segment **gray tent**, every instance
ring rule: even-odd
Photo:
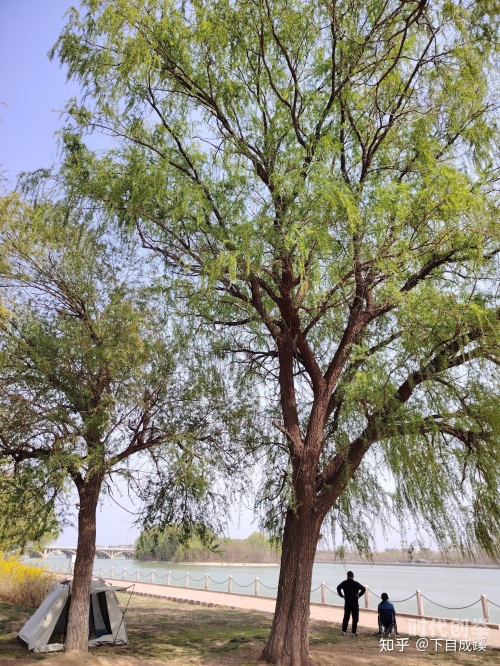
[[[63,650],[67,623],[72,585],[72,581],[66,580],[56,585],[43,601],[18,634],[21,639],[28,644],[28,651],[41,652],[53,652]],[[89,646],[108,645],[127,645],[128,641],[124,616],[119,607],[116,591],[123,591],[132,586],[124,586],[108,585],[101,578],[92,582],[90,600],[89,623]]]

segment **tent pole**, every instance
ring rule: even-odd
[[[134,584],[130,593],[128,602],[127,603],[125,610],[123,613],[121,621],[117,631],[113,642],[112,647],[114,647],[116,641],[116,637],[117,637],[122,625],[125,618],[126,613],[128,609],[131,598],[132,595],[135,587],[135,584]]]

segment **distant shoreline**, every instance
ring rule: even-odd
[[[441,568],[474,569],[488,569],[499,570],[500,566],[482,564],[482,565],[463,564],[429,563],[417,563],[373,562],[346,561],[342,562],[338,560],[334,561],[319,561],[315,560],[314,564],[331,564],[355,566],[388,566],[407,567],[430,568],[428,567]],[[148,564],[159,563],[163,565],[170,565],[186,567],[191,566],[216,567],[280,567],[279,563],[263,563],[205,562],[173,562],[153,560],[145,561],[133,560],[140,563],[144,566],[148,566]]]
[[[245,567],[278,567],[281,565],[278,563],[243,563],[213,562],[172,562],[153,560],[142,561],[138,560],[133,561],[144,563],[142,564],[147,564],[147,562],[161,562],[162,564],[166,564],[180,566],[203,566],[205,567],[210,566]]]
[[[387,566],[410,567],[410,566],[422,568],[431,567],[451,568],[466,569],[500,569],[500,566],[484,564],[479,565],[469,564],[458,564],[436,563],[419,563],[415,562],[411,563],[397,562],[362,562],[358,561],[352,562],[336,560],[331,560],[327,561],[323,560],[315,560],[315,564],[339,564],[353,566],[359,565],[378,566]]]

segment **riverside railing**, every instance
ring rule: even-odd
[[[189,588],[190,581],[204,584],[203,588],[194,586],[190,589],[203,589],[207,591],[225,592],[231,594],[238,594],[270,597],[270,594],[260,594],[260,586],[272,591],[277,590],[277,586],[273,587],[265,584],[257,577],[248,584],[237,583],[230,574],[224,581],[216,581],[208,573],[201,578],[195,578],[188,571],[181,577],[174,576],[171,571],[162,575],[153,570],[145,574],[138,569],[134,572],[130,572],[125,568],[120,572],[115,572],[114,567],[107,571],[101,566],[98,571],[94,568],[93,575],[114,580],[124,580],[176,587]],[[426,617],[424,610],[424,599],[433,605],[445,610],[464,610],[481,604],[481,608],[484,622],[490,623],[489,603],[500,609],[500,605],[488,599],[486,595],[482,594],[479,599],[468,605],[457,607],[449,607],[433,601],[424,595],[419,589],[413,594],[405,599],[397,600],[390,599],[392,604],[402,604],[416,597],[417,616]],[[319,586],[311,590],[311,595],[321,589],[321,605],[340,605],[327,602],[327,591],[340,599],[336,590],[331,590],[323,581]],[[69,565],[49,565],[48,569],[54,573],[71,575],[73,566]],[[375,595],[377,602],[381,597],[367,586],[364,598],[364,605],[365,609],[371,610],[371,595]],[[226,590],[210,588],[210,581],[219,586],[228,584]],[[243,589],[248,589],[248,592],[238,592],[233,589],[234,585]]]

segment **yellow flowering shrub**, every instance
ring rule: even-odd
[[[46,568],[21,563],[17,557],[4,557],[0,551],[0,599],[18,605],[33,606],[38,606],[57,581],[55,576],[47,571]]]

